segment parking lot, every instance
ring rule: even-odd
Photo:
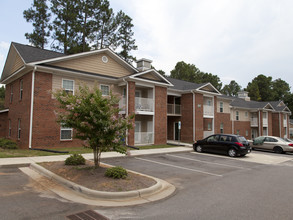
[[[112,219],[292,219],[293,211],[290,204],[293,204],[293,194],[291,189],[293,185],[293,176],[292,163],[293,155],[280,155],[268,152],[257,151],[253,151],[253,153],[241,158],[231,158],[220,155],[190,152],[182,153],[152,155],[137,157],[106,159],[102,161],[113,165],[119,165],[131,170],[160,178],[165,180],[176,186],[177,190],[175,194],[165,200],[138,206],[111,209],[111,208],[98,209],[98,212],[102,213]],[[278,207],[277,210],[271,208]]]

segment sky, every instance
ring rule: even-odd
[[[254,78],[260,74],[271,76],[274,80],[280,78],[288,83],[293,91],[293,16],[292,10],[293,6],[293,0],[172,0],[109,0],[114,12],[123,11],[133,19],[134,29],[134,36],[138,50],[132,53],[137,59],[146,58],[153,61],[152,65],[158,70],[163,70],[168,76],[178,61],[182,61],[194,65],[202,71],[218,75],[223,84],[229,84],[233,79],[244,88]],[[10,44],[12,41],[24,44],[30,44],[23,34],[33,31],[31,23],[27,23],[23,17],[23,11],[31,7],[33,0],[15,0],[11,1],[0,0],[0,69],[2,73]]]

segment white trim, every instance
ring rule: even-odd
[[[146,82],[154,85],[158,85],[165,86],[165,87],[172,86],[172,85],[160,82],[150,80],[138,78],[134,78],[130,76],[131,77],[125,77],[132,80],[135,82],[135,81]]]
[[[100,89],[103,97],[104,96],[109,96],[110,95],[110,86],[107,84],[100,84]],[[102,86],[108,87],[109,93],[109,94],[106,95],[102,93]]]
[[[148,70],[134,74],[128,77],[133,79],[134,78],[138,79],[135,77],[149,73],[155,73],[155,75],[167,82],[168,85],[169,83],[169,86],[174,86],[171,82],[164,77],[154,69],[150,69]]]
[[[208,91],[202,90],[199,90],[203,88],[203,87],[210,86],[215,90],[217,94],[222,95],[211,83],[207,83],[203,85],[196,89],[196,91],[203,92],[205,92],[214,94],[216,94]]]
[[[26,68],[24,67],[26,66],[23,67],[16,72],[7,77],[7,78],[0,81],[1,84],[5,84],[5,82],[9,80],[9,79],[13,77]]]
[[[4,110],[0,110],[0,115],[2,113],[9,112],[9,109],[2,109]]]
[[[73,96],[75,92],[75,80],[70,79],[66,78],[62,78],[62,90],[68,91],[72,91],[68,89],[66,90],[64,87],[64,82],[65,80],[70,81],[74,82],[73,83],[73,87],[72,92]]]
[[[67,128],[60,126],[60,137],[60,141],[72,141],[73,131],[73,129],[71,128]],[[61,137],[63,136],[61,135],[62,131],[69,131],[70,129],[71,133],[71,138],[69,139],[62,139]]]
[[[33,106],[34,100],[34,92],[35,76],[35,71],[37,70],[37,66],[35,66],[33,71],[32,74],[32,78],[31,95],[31,104],[30,109],[31,107],[30,112],[30,121],[29,138],[29,147],[31,150],[32,146],[32,134],[33,118],[33,110],[34,104]]]

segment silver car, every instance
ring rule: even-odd
[[[254,139],[252,144],[252,148],[270,150],[272,150],[277,153],[293,152],[293,143],[291,142],[289,142],[279,137],[271,136],[261,136]]]

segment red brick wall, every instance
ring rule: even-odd
[[[6,137],[8,137],[8,120],[11,119],[11,139],[17,142],[20,148],[28,148],[29,142],[29,137],[30,115],[30,107],[31,89],[32,73],[29,73],[7,85],[6,84],[5,105],[9,110],[6,123],[6,131],[4,131]],[[21,131],[20,140],[18,140],[18,119],[22,120],[21,121]],[[23,80],[23,95],[22,100],[20,100],[20,80]],[[13,99],[11,104],[10,101],[11,85],[13,85]]]
[[[181,117],[177,116],[168,116],[167,121],[167,139],[170,140],[174,140],[175,136],[174,138],[174,123],[180,121],[181,121]],[[181,141],[181,138],[180,139]]]
[[[234,121],[234,134],[237,134],[237,130],[239,130],[239,135],[243,136],[248,139],[250,139],[251,135],[251,132],[250,121]],[[246,137],[246,131],[248,131],[248,135]]]
[[[73,139],[72,141],[60,141],[60,125],[56,121],[57,118],[54,112],[56,108],[57,101],[51,98],[52,96],[52,75],[47,73],[36,72],[35,77],[34,102],[33,122],[32,141],[32,148],[44,148],[49,149],[55,147],[78,147],[82,146],[82,141],[77,139]]]
[[[198,140],[203,138],[203,95],[201,94],[195,94],[195,140]]]
[[[155,133],[154,144],[160,145],[158,144],[166,144],[167,140],[167,92],[167,88],[156,86],[155,87],[155,122],[154,135]]]
[[[135,87],[135,82],[128,82],[128,114],[132,114],[135,113],[135,91],[136,85]],[[128,131],[128,145],[133,146],[134,146],[134,133],[135,129],[134,128]],[[135,121],[135,118],[132,120]]]
[[[4,113],[0,113],[0,137],[7,137],[8,133],[8,112],[2,112]]]
[[[274,126],[272,122],[272,112],[268,112],[268,135],[271,136],[273,135],[273,126]]]
[[[272,129],[272,135],[275,136],[280,136],[280,128],[279,117],[279,113],[272,113],[272,126],[273,124]]]
[[[193,106],[192,108],[193,102],[193,94],[191,93],[187,93],[189,94],[183,94],[181,97],[181,115],[182,113],[181,122],[181,140],[184,142],[192,142],[193,140]]]
[[[220,126],[222,122],[223,124],[223,129],[224,133],[229,134],[233,133],[232,132],[232,122],[230,118],[230,114],[228,113],[218,113],[218,111],[215,115],[215,133],[220,133]]]

